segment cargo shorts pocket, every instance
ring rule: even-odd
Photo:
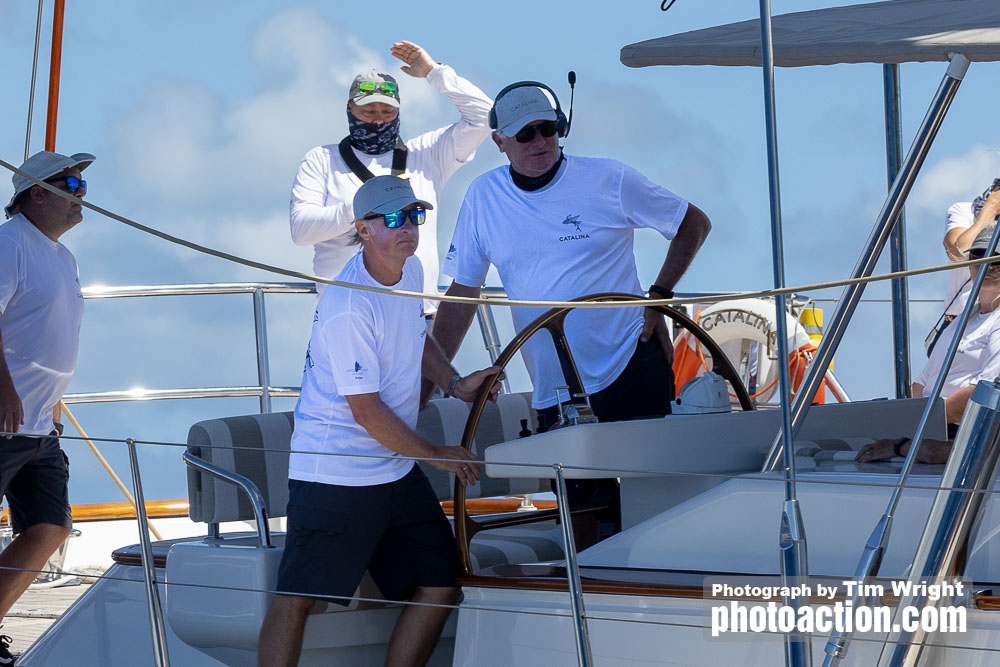
[[[288,537],[295,541],[297,546],[305,546],[313,536],[318,534],[333,537],[343,534],[347,526],[347,515],[340,512],[332,512],[313,507],[289,504],[287,513],[288,517]]]

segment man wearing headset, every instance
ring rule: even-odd
[[[423,48],[411,42],[401,41],[392,45],[391,54],[403,63],[402,70],[411,77],[422,78],[452,101],[461,116],[457,122],[420,135],[404,143],[399,136],[400,97],[396,79],[389,74],[372,70],[359,73],[352,83],[346,108],[349,133],[341,142],[312,148],[301,161],[290,195],[290,224],[294,244],[314,246],[313,270],[316,275],[328,278],[336,276],[358,249],[351,243],[354,233],[353,197],[363,182],[375,175],[406,174],[418,196],[436,206],[441,188],[459,168],[474,158],[476,149],[488,135],[487,116],[493,101],[476,86],[456,74],[451,67],[435,62]],[[429,209],[417,255],[424,267],[423,292],[437,293],[440,264],[437,247],[437,211]],[[427,302],[424,308],[430,316],[436,304]],[[321,294],[326,284],[318,283],[317,289]]]
[[[634,230],[647,226],[671,241],[663,265],[648,290],[651,298],[669,298],[711,229],[710,221],[702,211],[679,196],[649,181],[639,172],[615,160],[565,155],[558,142],[570,129],[556,97],[547,85],[528,81],[510,85],[499,93],[490,116],[493,141],[510,162],[477,178],[467,191],[442,272],[455,277],[447,295],[478,297],[491,263],[495,266],[510,299],[564,301],[598,292],[642,293],[633,252]],[[601,422],[667,414],[674,395],[671,342],[662,316],[654,310],[634,307],[610,309],[579,309],[566,318],[565,333],[594,412]],[[566,384],[554,346],[547,336],[535,335],[520,350],[534,387],[533,405],[538,412],[539,431],[552,427],[556,420],[558,398],[555,387]],[[448,355],[454,356],[475,314],[475,305],[442,302],[432,333]],[[617,497],[617,486],[582,484],[584,488],[571,491],[570,505],[594,501],[607,492]],[[546,309],[513,308],[514,327],[521,330]],[[620,517],[605,517],[602,522],[620,524]]]

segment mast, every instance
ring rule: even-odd
[[[52,39],[49,82],[45,141],[44,148],[48,151],[54,151],[55,147],[58,110],[62,46],[65,4],[65,0],[55,0],[54,6]]]

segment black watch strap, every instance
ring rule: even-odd
[[[652,296],[654,295],[663,299],[670,299],[674,298],[674,291],[660,286],[656,284],[652,284],[647,290],[648,294]]]
[[[893,452],[896,457],[906,457],[902,452],[902,447],[911,441],[911,438],[905,437],[898,440],[893,446]]]

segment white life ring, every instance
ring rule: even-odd
[[[747,388],[756,400],[764,402],[770,399],[777,389],[778,362],[776,309],[773,300],[755,298],[749,299],[724,301],[713,304],[698,313],[695,318],[698,324],[717,342],[741,376],[747,378],[752,376],[756,378],[755,386]],[[786,313],[787,349],[790,354],[811,343],[809,336],[800,322],[790,314]],[[695,337],[681,333],[674,345],[686,343],[699,359],[705,354]],[[701,375],[706,369],[701,365],[696,375]],[[679,377],[678,382],[684,381]]]

